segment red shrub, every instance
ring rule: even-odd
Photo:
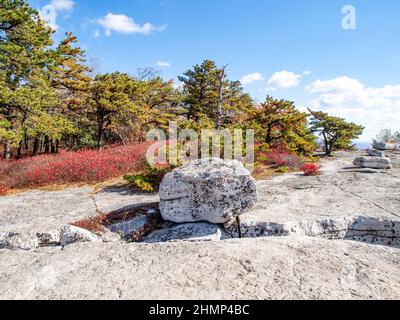
[[[319,175],[320,173],[320,166],[316,165],[318,164],[309,163],[308,164],[304,164],[301,166],[301,170],[302,170],[305,176],[312,176]]]
[[[298,168],[301,166],[302,162],[301,158],[294,154],[288,151],[277,149],[271,149],[267,155],[266,156],[269,160],[270,164],[274,165],[278,167],[283,167]]]
[[[0,176],[4,185],[10,188],[16,188],[35,187],[56,184],[81,183],[89,183],[102,182],[115,177],[141,169],[143,159],[150,143],[125,146],[112,146],[100,151],[90,150],[86,150],[75,152],[63,152],[57,155],[44,155],[31,158],[27,158],[17,161],[0,161]]]
[[[0,196],[6,195],[8,193],[9,189],[9,187],[2,185],[0,185]]]

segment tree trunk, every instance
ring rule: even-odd
[[[57,148],[57,144],[56,140],[53,139],[51,142],[51,152],[52,154],[56,154],[58,152]]]
[[[324,143],[325,147],[325,154],[326,156],[330,156],[331,152],[331,149],[329,141],[327,136],[325,132],[323,132]]]
[[[104,127],[104,116],[103,112],[99,111],[97,116],[98,118],[98,137],[97,146],[97,150],[101,150],[101,149],[103,145]]]
[[[6,160],[10,160],[11,158],[11,144],[8,142],[7,141],[4,145],[4,151],[3,158]]]
[[[34,141],[33,152],[33,156],[37,156],[39,154],[40,150],[40,138],[36,137],[35,137]]]
[[[49,153],[50,151],[50,140],[48,136],[45,136],[44,145],[44,151],[45,153]]]
[[[219,130],[221,127],[222,110],[223,90],[223,82],[225,75],[225,70],[227,66],[225,66],[221,69],[221,73],[218,78],[219,82],[218,99],[217,108],[216,127]]]
[[[16,154],[17,159],[21,159],[22,157],[22,146],[23,144],[22,139],[19,144],[19,146],[17,150],[17,156]]]
[[[24,136],[24,146],[25,150],[28,150],[29,148],[29,139],[27,133],[27,132],[25,129]]]

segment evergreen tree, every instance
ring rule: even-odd
[[[35,127],[43,117],[43,108],[54,103],[55,96],[50,88],[47,73],[48,67],[52,62],[52,54],[49,48],[52,44],[51,36],[52,32],[40,19],[38,13],[28,7],[26,1],[8,0],[2,2],[0,18],[0,133],[0,139],[4,144],[4,158],[11,159],[11,146],[20,147],[23,135],[29,130],[35,131]]]
[[[111,74],[97,75],[91,87],[91,96],[89,101],[91,104],[93,112],[97,121],[97,148],[102,149],[104,142],[104,135],[106,130],[112,131],[113,126],[124,124],[124,125],[128,125],[130,117],[138,113],[139,105],[131,98],[135,93],[142,91],[140,82],[134,80],[133,78],[126,74],[116,72]]]
[[[89,97],[90,87],[92,80],[90,76],[91,70],[86,64],[85,53],[77,44],[78,40],[72,33],[67,33],[65,39],[60,43],[55,51],[55,64],[51,71],[51,75],[52,79],[51,84],[57,91],[59,99],[59,103],[55,111],[68,119],[71,125],[65,128],[64,135],[64,142],[70,142],[72,147],[87,146],[82,140],[86,139],[91,140],[92,133],[90,129],[93,125],[90,119],[87,117],[90,111],[89,105],[87,101]],[[51,143],[51,149],[57,152],[57,141],[52,140]]]
[[[315,137],[310,131],[307,126],[307,114],[297,110],[293,102],[285,100],[277,100],[268,96],[265,102],[258,107],[253,108],[247,121],[249,121],[249,126],[255,129],[256,135],[260,142],[270,145],[284,145],[286,148],[299,154],[311,154],[316,148]]]
[[[330,116],[329,114],[322,112],[315,112],[309,109],[309,111],[312,117],[310,121],[311,128],[312,132],[320,134],[323,138],[325,149],[326,155],[331,155],[334,150],[341,149],[353,149],[354,147],[353,140],[358,138],[364,131],[364,127],[353,123],[347,122],[343,119],[338,117]]]
[[[199,123],[209,123],[213,128],[226,127],[232,125],[239,114],[252,107],[253,102],[250,96],[242,91],[243,89],[239,81],[228,81],[225,67],[220,70],[212,60],[206,60],[200,65],[196,65],[191,69],[185,72],[179,79],[183,84],[183,107],[186,111],[187,119]]]

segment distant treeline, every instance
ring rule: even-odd
[[[362,133],[363,128],[320,112],[303,113],[297,110],[293,102],[268,97],[264,103],[256,104],[248,93],[244,92],[240,82],[228,79],[226,67],[218,67],[212,60],[206,60],[178,77],[182,85],[178,86],[172,81],[164,81],[153,69],[142,69],[135,75],[119,72],[99,74],[85,61],[85,52],[79,47],[77,38],[71,33],[67,33],[65,39],[55,46],[52,39],[52,31],[40,18],[38,12],[32,9],[25,0],[2,0],[0,6],[0,141],[3,147],[3,158],[8,159],[43,153],[57,153],[60,148],[71,150],[86,148],[101,148],[108,144],[138,142],[143,141],[148,130],[155,128],[165,128],[171,120],[177,121],[182,128],[200,129],[205,128],[215,129],[232,128],[255,129],[257,144],[278,145],[299,154],[311,154],[317,147],[315,132],[324,138],[325,150],[329,153],[336,148],[348,148],[352,146],[351,141]]]

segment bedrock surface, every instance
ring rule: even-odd
[[[223,241],[150,244],[93,243],[68,246],[63,252],[47,248],[29,252],[0,250],[0,298],[5,299],[186,299],[370,299],[400,299],[400,277],[398,270],[400,251],[394,248],[367,245],[352,241],[332,241],[319,238],[301,237],[238,239]]]

